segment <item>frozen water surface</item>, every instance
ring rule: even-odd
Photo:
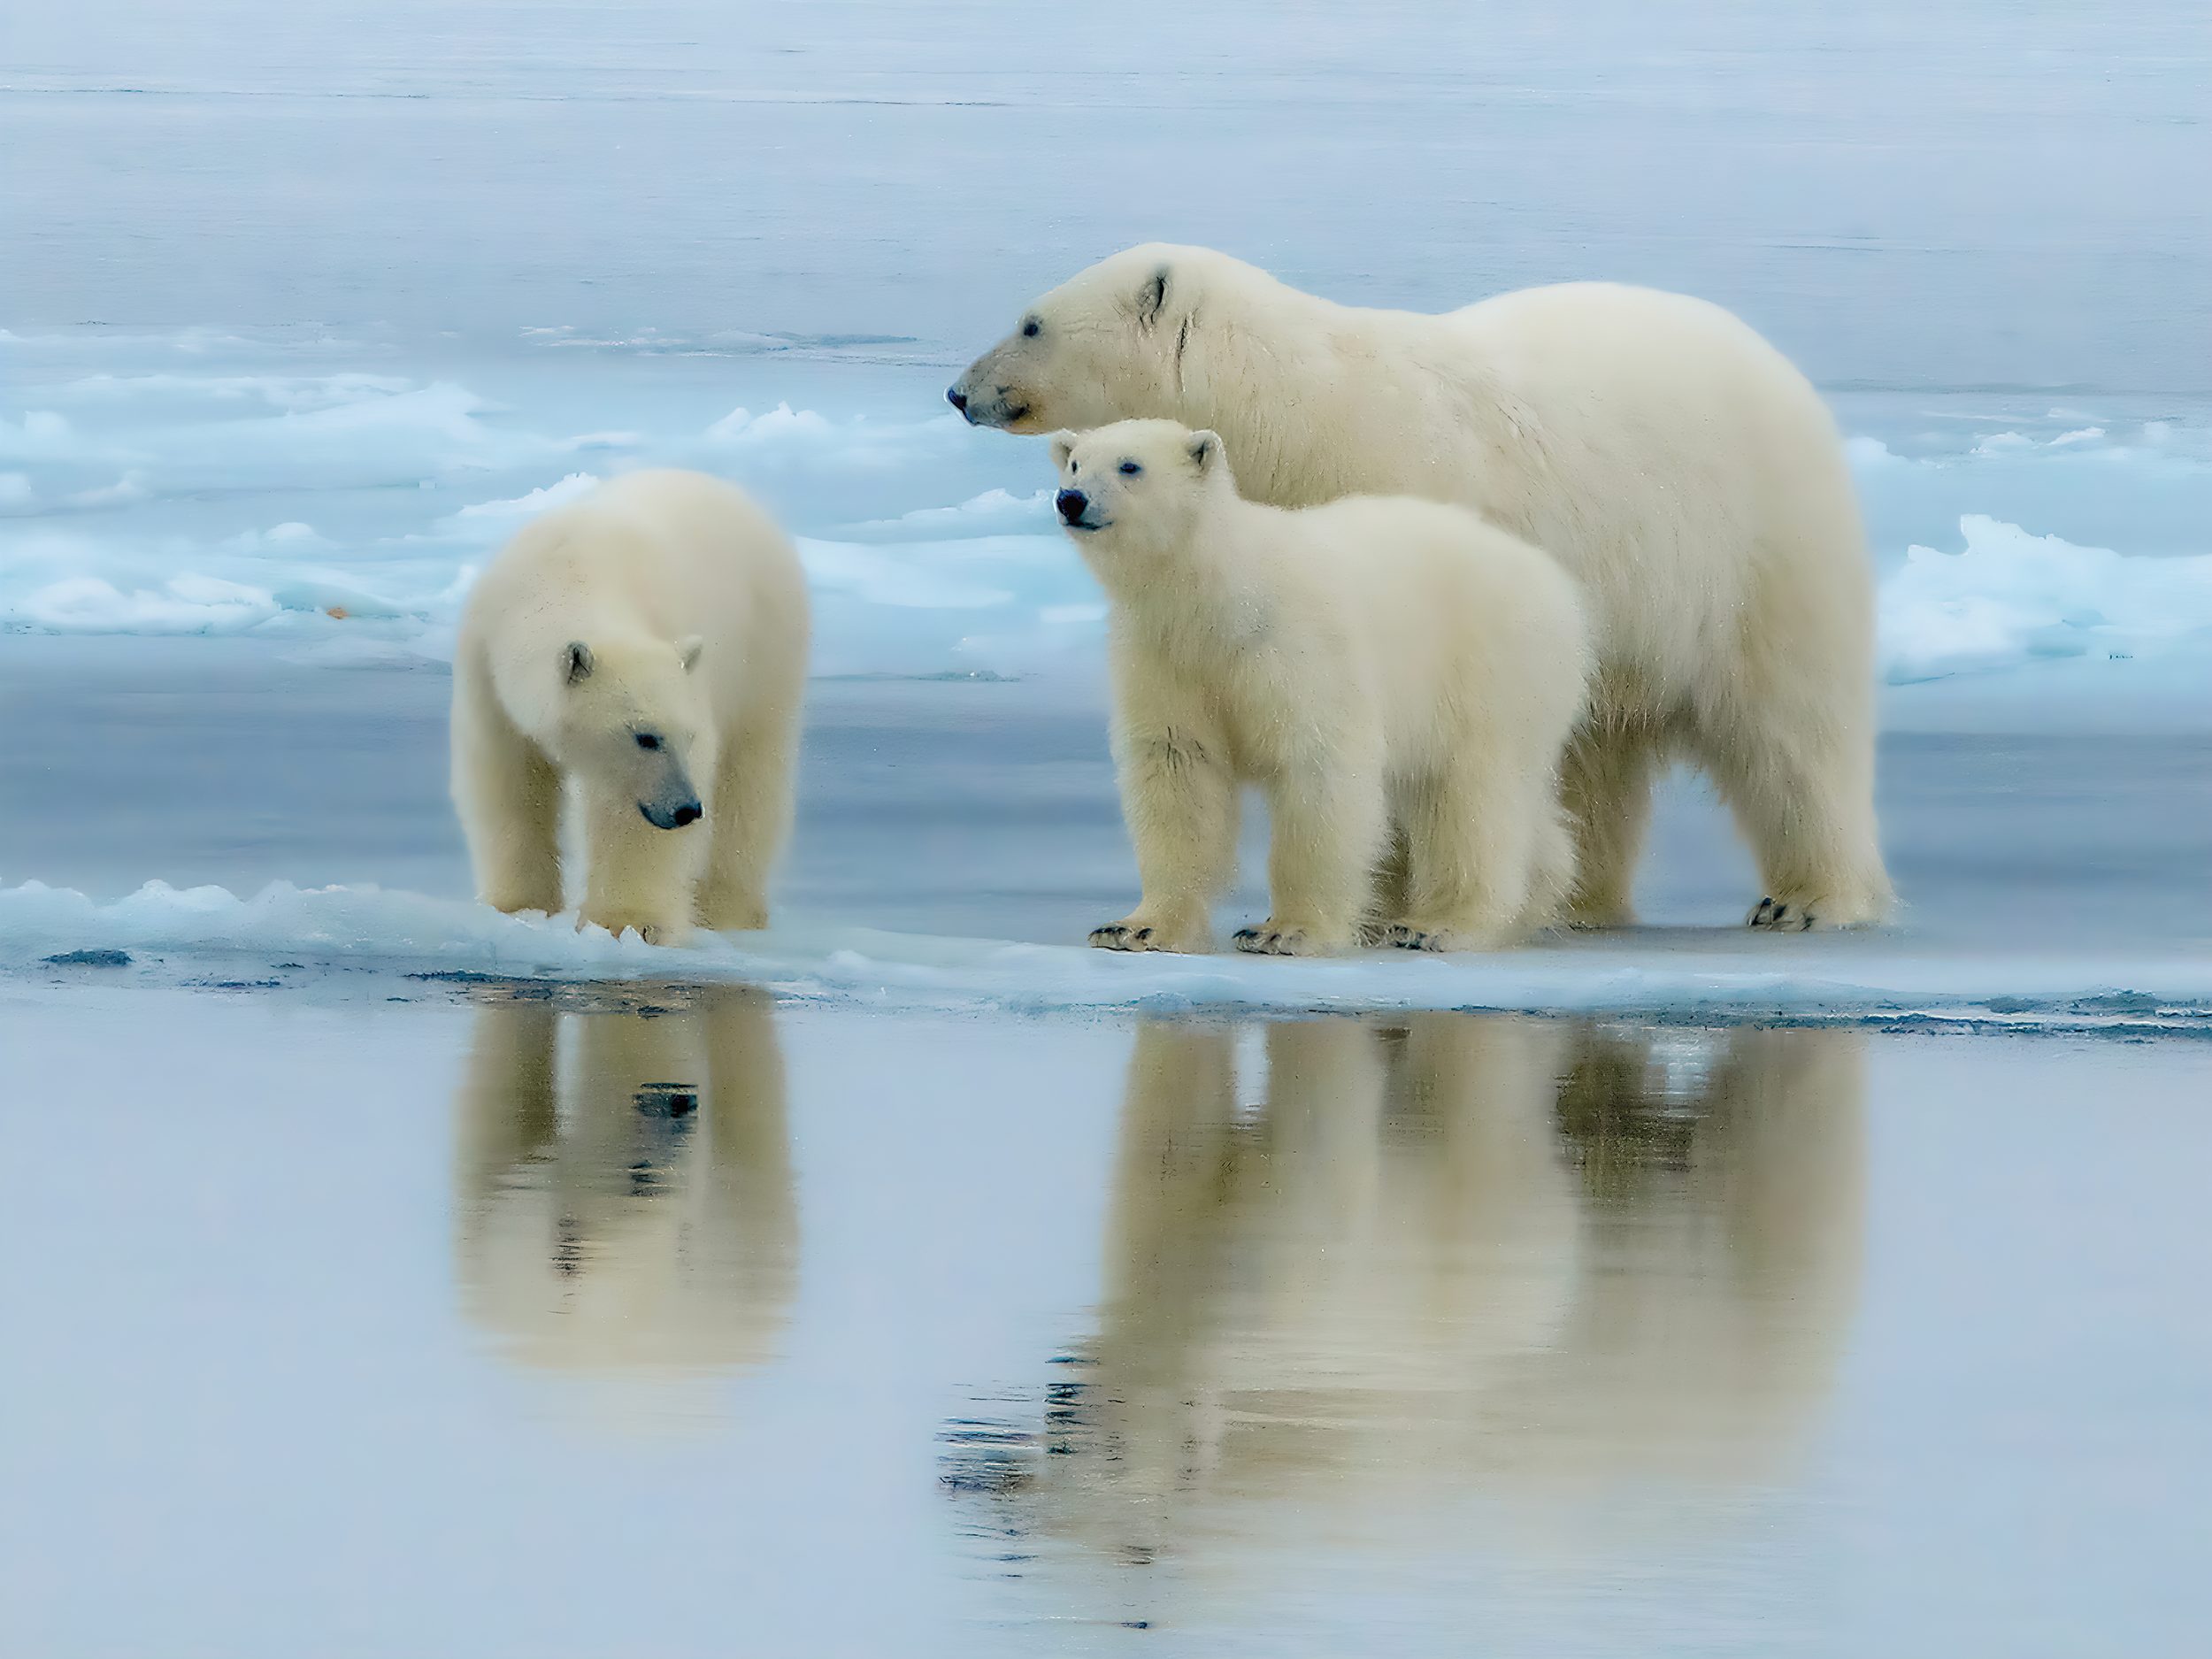
[[[0,29],[0,1630],[25,1654],[2178,1654],[2212,1622],[2191,1540],[2212,1523],[2203,1209],[2212,944],[2212,43],[2195,5],[1634,4],[1120,6],[23,0]],[[1133,890],[1103,748],[1100,597],[1047,519],[1042,446],[962,426],[941,388],[1035,292],[1112,249],[1153,236],[1217,244],[1341,300],[1441,310],[1529,281],[1604,276],[1695,291],[1740,311],[1828,391],[1849,442],[1880,592],[1883,821],[1905,912],[1868,936],[1753,939],[1733,925],[1756,891],[1718,806],[1680,779],[1663,795],[1636,932],[1454,962],[1108,959],[1076,942]],[[753,487],[800,535],[818,616],[801,829],[772,932],[677,954],[474,907],[442,783],[450,629],[474,571],[526,517],[641,464],[702,465]],[[1258,912],[1254,859],[1222,919]]]

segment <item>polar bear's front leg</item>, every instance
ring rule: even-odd
[[[764,728],[732,733],[725,748],[710,800],[711,838],[699,902],[699,914],[705,926],[718,930],[755,930],[768,926],[767,885],[774,863],[787,837],[792,814],[792,794],[798,737],[796,718],[780,718]]]
[[[466,661],[456,664],[449,742],[451,794],[470,854],[478,895],[483,902],[506,913],[536,910],[550,915],[560,910],[564,901],[557,837],[563,795],[559,772],[501,710],[484,669]]]
[[[1203,725],[1162,722],[1118,732],[1116,744],[1124,814],[1138,864],[1143,894],[1139,908],[1125,918],[1093,931],[1090,944],[1110,949],[1202,952],[1211,946],[1211,905],[1233,872],[1238,817],[1237,790],[1220,738]]]
[[[1271,836],[1270,860],[1271,915],[1264,923],[1239,931],[1234,942],[1241,951],[1274,955],[1325,954],[1355,947],[1374,887],[1374,874],[1388,849],[1389,826],[1382,768],[1379,757],[1339,757],[1316,765],[1292,767],[1269,790]]]
[[[587,880],[579,923],[600,926],[615,933],[633,927],[649,943],[677,945],[686,942],[693,926],[695,887],[708,846],[704,823],[671,830],[661,830],[647,821],[629,794],[587,787],[583,799]]]

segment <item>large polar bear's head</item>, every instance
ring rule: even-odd
[[[1138,554],[1174,554],[1192,542],[1201,514],[1234,489],[1219,436],[1211,431],[1194,431],[1168,419],[1120,421],[1084,434],[1058,433],[1050,446],[1060,482],[1054,503],[1065,530],[1104,580]]]
[[[1154,243],[1133,248],[1101,261],[1031,303],[1010,334],[975,361],[948,392],[949,400],[972,423],[1023,434],[1094,427],[1127,418],[1171,416],[1179,410],[1185,357],[1191,347],[1202,285],[1234,262],[1210,250]]]
[[[673,641],[651,637],[572,641],[563,649],[557,666],[561,683],[552,750],[562,768],[616,798],[634,798],[640,812],[656,829],[681,830],[703,816],[695,781],[712,775],[716,759],[712,714],[697,672],[703,641],[695,636]]]

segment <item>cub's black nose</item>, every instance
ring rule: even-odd
[[[677,808],[672,815],[676,826],[682,827],[698,820],[703,815],[701,805],[696,803],[687,803]]]
[[[946,396],[949,403],[956,410],[964,413],[969,401],[967,396],[956,385],[948,389]]]
[[[1056,495],[1056,505],[1064,521],[1070,524],[1078,522],[1087,507],[1087,497],[1082,491],[1072,489],[1062,489]]]

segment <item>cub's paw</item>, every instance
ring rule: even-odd
[[[1090,947],[1124,952],[1187,952],[1202,949],[1202,941],[1133,916],[1094,929],[1087,937]]]
[[[1280,924],[1272,919],[1237,931],[1233,941],[1237,950],[1249,954],[1291,956],[1330,955],[1352,941],[1333,940],[1313,929]]]
[[[1794,901],[1764,896],[1746,918],[1746,925],[1753,929],[1780,932],[1803,932],[1824,926],[1816,902]]]
[[[1394,926],[1386,942],[1396,949],[1429,953],[1447,954],[1496,949],[1518,941],[1530,930],[1479,918],[1440,921],[1411,919]]]
[[[1409,923],[1393,924],[1386,930],[1381,942],[1393,948],[1421,952],[1443,952],[1453,948],[1442,930],[1430,929]]]

